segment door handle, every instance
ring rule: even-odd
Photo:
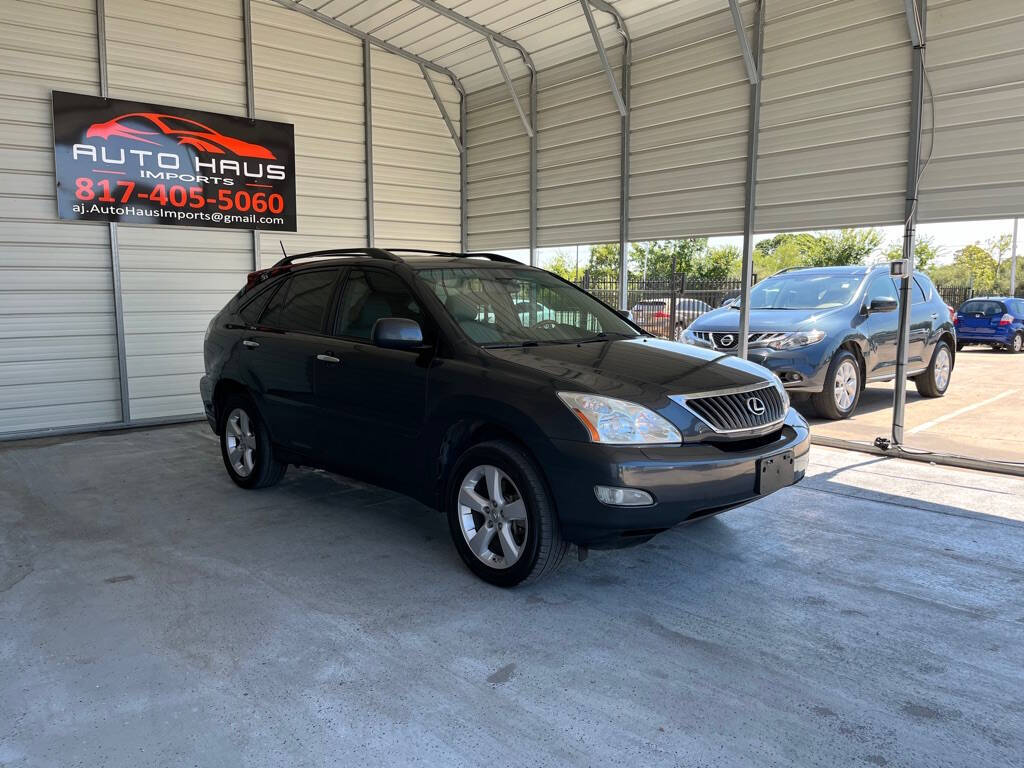
[[[326,354],[317,354],[316,359],[323,362],[335,363],[339,363],[341,362],[339,358],[332,355]]]
[[[259,342],[249,339],[243,340],[243,345],[249,348],[257,348],[261,345]]]

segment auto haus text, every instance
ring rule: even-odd
[[[279,181],[286,179],[286,166],[249,159],[237,160],[216,158],[204,159],[197,156],[190,156],[192,166],[183,168],[182,158],[179,154],[136,149],[110,149],[83,143],[75,143],[72,148],[73,160],[87,160],[93,163],[123,169],[138,169],[139,176],[143,179],[191,182],[216,185],[233,186],[240,180],[265,181]]]

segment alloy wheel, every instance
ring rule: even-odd
[[[951,369],[951,359],[949,351],[944,345],[937,351],[934,363],[934,382],[937,389],[941,392],[945,390],[949,381]]]
[[[529,527],[525,503],[516,485],[506,472],[493,465],[479,465],[470,470],[460,483],[457,503],[461,530],[467,546],[479,561],[494,569],[506,569],[518,562],[525,550]]]
[[[1013,351],[1017,353],[1021,352],[1022,348],[1024,348],[1024,336],[1018,333],[1014,336],[1012,344]]]
[[[253,471],[255,465],[254,460],[256,445],[256,437],[251,419],[245,410],[241,408],[236,408],[228,415],[225,425],[225,442],[228,458],[234,471],[241,477],[248,477]]]
[[[857,394],[858,383],[858,371],[855,363],[849,359],[842,362],[836,372],[834,383],[834,396],[836,405],[839,410],[844,412],[849,410],[852,406]]]

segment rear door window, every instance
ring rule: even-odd
[[[238,314],[241,320],[248,325],[254,325],[259,320],[260,315],[275,292],[280,285],[280,281],[278,283],[266,286],[252,297],[248,298],[239,311]]]
[[[321,269],[300,272],[293,276],[274,294],[260,320],[261,325],[279,330],[322,334],[325,316],[333,294],[333,289],[339,273],[338,269]]]

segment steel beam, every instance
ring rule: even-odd
[[[439,110],[442,118],[447,127],[454,142],[460,153],[464,151],[461,139],[452,122],[428,71],[424,66],[420,65],[420,69],[423,77]]]
[[[488,39],[492,39],[504,46],[512,48],[518,51],[522,58],[524,63],[531,71],[535,70],[531,57],[526,50],[520,43],[477,22],[433,0],[412,0],[421,6],[430,10],[474,31]]]
[[[255,120],[255,108],[253,62],[253,44],[252,35],[251,0],[241,0],[242,10],[246,98],[247,117],[251,120]],[[260,270],[260,234],[255,228],[252,232],[253,271]]]
[[[750,314],[750,294],[753,272],[754,229],[755,224],[757,177],[761,99],[761,79],[757,78],[751,81],[747,154],[747,161],[744,216],[742,274],[742,286],[737,353],[740,358],[746,359],[748,352],[749,320]],[[754,48],[757,58],[755,68],[758,72],[763,64],[764,36],[764,25],[767,0],[760,0],[757,7],[754,24]]]
[[[533,138],[534,132],[531,122],[528,118],[523,109],[515,89],[513,82],[501,57],[496,45],[494,38],[488,36],[487,41],[497,65],[528,136]],[[531,68],[531,78],[535,77],[535,72]]]
[[[1018,237],[1018,231],[1019,219],[1014,217],[1013,228],[1011,260],[1010,285],[1010,297],[1016,297],[1017,273]]]
[[[760,81],[761,57],[758,53],[758,61],[755,63],[755,55],[748,41],[739,5],[739,0],[728,0],[733,19],[735,30],[739,39],[741,49],[749,81],[753,85]],[[755,31],[755,35],[760,34]]]
[[[462,252],[468,252],[468,190],[467,186],[468,176],[468,154],[466,138],[467,134],[467,98],[465,94],[460,94],[460,119],[459,132],[463,149],[460,155],[460,243]]]
[[[919,183],[921,172],[921,159],[920,154],[924,97],[924,67],[926,0],[919,0],[920,44],[913,46],[912,61],[911,105],[905,208],[903,257],[907,262],[908,277],[902,279],[899,288],[900,299],[897,355],[892,428],[892,441],[897,445],[903,445],[908,356],[912,298],[911,281],[914,270],[914,264]]]
[[[538,219],[538,184],[537,139],[535,130],[530,130],[529,135],[529,232],[530,263],[533,266],[538,266],[537,239]],[[536,126],[538,97],[537,92],[537,72],[531,68],[529,86],[529,106],[532,126]]]
[[[587,23],[593,38],[601,63],[609,82],[611,92],[615,100],[617,108],[621,116],[625,117],[627,109],[615,78],[614,72],[609,62],[605,48],[588,0],[579,0]]]
[[[373,160],[372,94],[372,76],[371,43],[368,39],[363,39],[364,102],[364,146],[367,247],[374,247],[374,185]]]
[[[456,75],[449,69],[392,44],[302,4],[296,0],[272,0],[283,7],[303,14],[320,22],[367,42],[385,51],[423,66],[449,78],[460,93],[465,93],[464,88]]]
[[[128,424],[131,419],[126,354],[124,312],[119,257],[118,224],[110,221],[108,225],[114,318],[119,379],[119,389],[121,409],[121,423]],[[95,10],[96,18],[97,53],[100,96],[109,97],[109,82],[106,45],[105,0],[96,0]]]
[[[915,0],[904,0],[905,4],[905,9],[911,43],[914,48],[921,46],[922,36],[922,22],[919,21],[916,6]]]

